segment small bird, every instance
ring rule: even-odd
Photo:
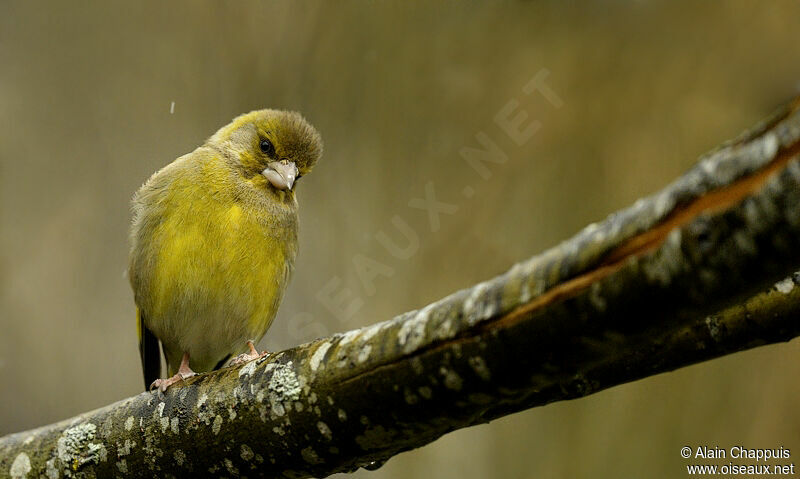
[[[266,109],[243,114],[219,130],[197,149],[177,159],[152,175],[134,196],[132,202],[133,218],[130,235],[129,277],[136,305],[140,352],[146,389],[156,387],[162,392],[175,383],[201,372],[221,368],[236,354],[242,352],[235,360],[242,362],[260,357],[253,343],[261,339],[272,323],[293,270],[298,247],[298,208],[294,188],[298,180],[310,172],[322,153],[322,142],[319,134],[299,113]],[[162,346],[167,366],[168,379],[160,379],[159,340]]]

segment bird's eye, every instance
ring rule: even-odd
[[[260,148],[263,153],[270,157],[273,157],[275,153],[275,148],[272,142],[268,139],[262,139],[260,142]]]

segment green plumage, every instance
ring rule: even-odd
[[[297,250],[297,204],[292,187],[294,180],[309,172],[321,154],[321,143],[317,132],[297,114],[271,110],[262,110],[243,115],[221,129],[197,150],[176,160],[152,176],[134,196],[129,275],[139,313],[141,354],[146,383],[159,371],[158,340],[163,346],[169,375],[175,374],[184,354],[189,353],[191,367],[198,371],[210,371],[226,358],[243,351],[247,340],[258,341],[269,327],[276,313],[292,272]]]

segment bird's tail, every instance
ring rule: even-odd
[[[160,377],[160,373],[161,367],[159,349],[159,340],[144,324],[144,318],[139,308],[137,308],[137,326],[139,341],[139,347],[145,386],[145,390],[149,389],[150,384]]]

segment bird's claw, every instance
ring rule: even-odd
[[[272,353],[265,351],[259,353],[255,347],[252,341],[247,341],[248,347],[249,345],[250,352],[241,354],[232,359],[229,363],[229,366],[234,366],[243,364],[249,362],[253,360],[262,358],[267,356]]]
[[[176,383],[181,382],[198,374],[190,370],[189,372],[178,372],[173,376],[169,378],[163,379],[157,379],[150,384],[149,390],[156,388],[163,394],[168,388]]]
[[[261,353],[252,354],[250,353],[244,353],[239,355],[235,357],[230,361],[229,366],[235,366],[243,364],[249,362],[253,360],[262,358],[267,356],[271,353],[265,351]]]

